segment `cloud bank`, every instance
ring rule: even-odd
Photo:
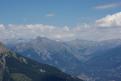
[[[108,15],[105,17],[98,20],[96,20],[96,24],[99,26],[104,27],[121,27],[121,12],[117,13],[116,13],[112,15]]]
[[[99,41],[103,40],[116,39],[121,39],[121,12],[111,15],[109,15],[103,18],[99,19],[95,21],[95,26],[94,24],[92,25],[86,24],[86,26],[84,25],[73,27],[63,26],[65,27],[58,27],[49,25],[37,24],[20,25],[9,24],[7,25],[0,24],[0,41],[3,41],[15,39],[33,39],[37,37],[38,36],[45,37],[56,40],[64,40],[62,41],[69,40],[79,39],[88,40]]]

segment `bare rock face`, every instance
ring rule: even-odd
[[[2,81],[3,77],[4,69],[5,71],[6,60],[5,62],[5,57],[4,53],[8,52],[7,51],[7,50],[2,44],[1,42],[0,45],[0,81]]]
[[[22,56],[15,53],[14,53],[6,48],[0,43],[0,81],[83,81],[75,77],[72,77],[72,76],[65,73],[61,71],[56,68],[45,64],[39,63],[28,58]]]
[[[1,42],[0,45],[0,54],[7,52],[7,50]]]

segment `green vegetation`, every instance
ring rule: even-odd
[[[69,75],[66,74],[62,72],[56,68],[48,65],[39,63],[28,58],[18,55],[17,54],[10,51],[5,51],[5,52],[1,54],[0,59],[1,63],[0,61],[0,67],[3,67],[1,68],[0,69],[0,81],[83,81],[81,80],[80,80],[76,78],[73,77],[73,78]],[[2,73],[3,72],[5,73]]]
[[[31,78],[30,78],[23,74],[19,73],[13,73],[12,72],[11,77],[14,81],[32,81]]]

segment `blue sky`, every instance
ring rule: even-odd
[[[112,13],[120,12],[121,10],[121,0],[0,0],[0,24],[43,24],[59,26],[66,26],[64,25],[73,26],[78,25],[84,23],[91,23],[98,19],[103,17],[109,14],[114,14]]]

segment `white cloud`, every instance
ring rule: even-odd
[[[117,2],[119,3],[112,3],[99,5],[96,6],[95,9],[104,9],[115,8],[121,6],[121,2]]]
[[[52,17],[56,15],[53,13],[49,13],[45,15],[47,16],[45,17]]]
[[[116,13],[112,15],[108,15],[105,17],[98,20],[96,20],[96,24],[97,26],[106,27],[121,27],[121,12],[117,12],[119,13]]]
[[[7,39],[11,40],[12,39],[21,39],[19,38],[26,39],[32,39],[37,37],[38,36],[46,37],[51,39],[58,40],[71,40],[75,39],[92,40],[97,41],[113,39],[121,39],[121,12],[111,15],[109,15],[105,17],[98,20],[96,20],[96,25],[92,24],[93,25],[87,24],[83,24],[79,26],[73,27],[63,26],[65,27],[58,27],[50,25],[36,24],[19,25],[10,24],[6,25],[1,24],[0,27],[0,42],[1,40],[3,41]]]
[[[113,39],[117,39],[121,38],[121,27],[105,27],[107,28],[101,27],[84,27],[80,26],[76,27],[72,27],[72,28],[67,26],[63,27],[58,27],[47,25],[40,24],[36,24],[20,25],[16,25],[11,24],[7,25],[0,25],[3,29],[4,30],[0,30],[0,40],[13,39],[21,39],[19,38],[28,39],[32,39],[38,37],[36,36],[40,36],[44,37],[43,36],[47,37],[51,39],[58,40],[69,40],[76,39],[93,40],[97,41],[104,40]]]
[[[0,30],[4,30],[5,28],[3,24],[0,24]]]
[[[0,30],[1,28],[5,30],[1,30],[0,34],[0,38],[5,40],[8,39],[17,39],[22,38],[27,39],[34,38],[38,36],[43,36],[54,39],[65,39],[66,36],[67,38],[70,37],[70,39],[73,35],[73,34],[70,30],[70,28],[66,26],[61,28],[59,27],[52,26],[48,25],[39,24],[35,24],[21,25],[16,25],[11,24],[4,26],[5,25],[0,25]]]

